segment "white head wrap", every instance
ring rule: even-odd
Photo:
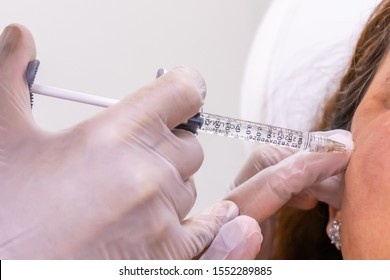
[[[270,6],[258,30],[248,59],[242,87],[242,93],[241,114],[243,119],[255,121],[282,127],[306,131],[310,130],[320,115],[326,99],[337,89],[338,83],[348,64],[358,37],[370,14],[380,1],[375,0],[274,0]]]

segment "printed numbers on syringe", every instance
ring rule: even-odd
[[[201,130],[208,133],[221,135],[238,139],[239,138],[250,141],[253,141],[261,143],[271,143],[280,146],[291,147],[300,149],[303,142],[303,133],[301,132],[288,129],[283,129],[271,126],[241,122],[236,120],[234,123],[229,119],[211,119],[206,117]]]

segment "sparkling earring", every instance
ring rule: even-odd
[[[341,240],[340,231],[341,223],[339,220],[335,219],[332,224],[331,228],[329,230],[329,237],[331,241],[331,243],[335,245],[335,247],[339,250],[341,250]]]

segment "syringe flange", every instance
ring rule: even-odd
[[[198,130],[199,129],[203,126],[204,122],[204,118],[201,115],[201,113],[197,113],[196,115],[189,119],[186,123],[182,123],[176,127],[174,128],[179,129],[183,129],[192,133],[196,135]]]

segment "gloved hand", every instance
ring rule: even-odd
[[[223,225],[218,234],[206,252],[202,255],[201,259],[229,259],[231,260],[244,259],[253,260],[259,252],[262,246],[263,237],[258,223],[251,217],[245,215],[241,215],[231,221]],[[238,207],[237,212],[238,214]]]
[[[28,89],[24,75],[28,62],[34,59],[36,51],[32,35],[22,26],[14,25],[6,28],[0,39],[0,232],[0,259],[14,258],[65,259],[75,258],[102,259],[190,259],[200,254],[213,240],[221,226],[237,216],[239,211],[234,203],[226,201],[216,204],[211,210],[191,219],[185,219],[195,200],[196,193],[192,175],[199,167],[203,159],[202,149],[194,136],[184,131],[171,132],[174,127],[197,113],[205,98],[205,83],[198,73],[186,68],[177,68],[92,118],[66,130],[54,133],[41,130],[34,122],[31,111]],[[224,237],[220,235],[207,251],[208,256],[229,257],[251,257],[237,250],[250,245],[258,250],[261,239],[260,231],[248,217],[229,222],[221,233],[232,233],[229,227],[244,223],[248,230],[243,230],[243,238],[222,249]]]
[[[343,190],[342,178],[336,176],[344,170],[349,160],[350,152],[338,153],[340,152],[325,153],[295,152],[295,150],[261,145],[253,153],[238,175],[232,187],[234,190],[228,195],[226,199],[231,200],[239,206],[241,214],[249,215],[261,223],[274,214],[284,205],[289,202],[303,208],[309,208],[315,205],[317,199],[337,208],[340,207]],[[350,132],[342,130],[334,130],[320,133],[334,140],[344,143],[349,149],[353,149],[352,138]]]

